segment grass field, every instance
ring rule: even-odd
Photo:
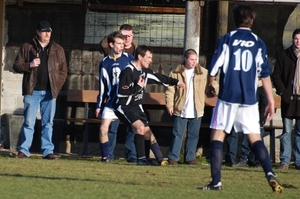
[[[102,163],[98,162],[98,158],[60,158],[54,161],[44,160],[39,157],[33,157],[26,159],[17,159],[3,155],[0,158],[0,177],[1,181],[0,190],[0,199],[10,198],[14,199],[25,198],[23,199],[47,198],[57,199],[72,198],[144,198],[199,198],[204,199],[227,198],[231,199],[250,198],[283,198],[288,199],[299,198],[300,190],[300,184],[299,177],[300,172],[291,167],[286,171],[275,171],[280,181],[285,187],[282,194],[276,195],[273,193],[266,180],[261,168],[248,168],[237,169],[229,167],[223,167],[222,174],[223,191],[200,191],[196,188],[206,184],[211,180],[210,175],[210,167],[205,159],[200,159],[197,165],[193,166],[181,164],[177,166],[169,166],[165,167],[155,166],[138,166],[128,163],[124,160],[116,160],[112,163]]]

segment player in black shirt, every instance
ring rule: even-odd
[[[165,86],[172,85],[176,85],[181,88],[185,88],[185,84],[173,78],[160,74],[156,73],[149,68],[149,66],[152,61],[152,51],[148,46],[141,45],[136,49],[135,54],[135,60],[131,64],[127,65],[120,75],[120,80],[119,84],[118,97],[119,99],[117,103],[116,114],[120,120],[129,125],[133,128],[136,134],[135,137],[135,144],[137,152],[138,165],[148,165],[150,164],[145,154],[145,144],[144,140],[150,140],[152,132],[148,124],[148,120],[142,107],[142,101],[145,88],[147,84],[161,84]]]

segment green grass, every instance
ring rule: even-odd
[[[16,199],[21,198],[27,199],[44,198],[60,199],[67,198],[153,198],[199,198],[204,199],[227,198],[231,199],[250,198],[299,198],[300,188],[296,189],[299,185],[299,172],[292,167],[286,171],[275,171],[282,184],[295,186],[296,188],[285,188],[282,194],[278,195],[274,195],[265,178],[261,168],[250,168],[236,169],[228,167],[223,167],[222,174],[223,191],[200,191],[196,189],[199,186],[207,184],[210,180],[210,166],[204,159],[200,159],[198,165],[192,166],[181,164],[177,166],[160,167],[158,166],[138,166],[128,163],[124,160],[117,160],[112,163],[99,163],[98,159],[93,158],[71,159],[61,158],[55,161],[44,160],[39,157],[32,157],[28,159],[17,159],[6,156],[0,156],[0,191],[2,199],[8,198],[12,198]]]

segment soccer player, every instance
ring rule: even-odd
[[[256,15],[253,9],[246,5],[240,5],[233,10],[234,21],[237,29],[225,35],[219,40],[209,68],[209,74],[206,92],[207,96],[213,96],[215,92],[211,84],[220,69],[220,86],[218,100],[214,109],[210,126],[212,130],[210,148],[210,152],[211,174],[212,180],[208,185],[197,188],[201,190],[222,190],[221,175],[221,167],[223,159],[223,143],[226,133],[230,133],[232,126],[238,132],[242,132],[247,135],[253,151],[255,155],[258,159],[265,173],[266,178],[274,193],[278,194],[282,192],[283,188],[275,177],[268,152],[260,136],[260,131],[258,105],[256,97],[258,77],[261,78],[268,100],[268,104],[265,110],[265,115],[268,116],[266,121],[270,121],[274,115],[274,101],[270,76],[271,72],[267,57],[267,50],[263,41],[250,30]]]
[[[116,110],[116,113],[120,120],[133,128],[135,132],[135,144],[137,152],[137,159],[138,157],[137,165],[149,165],[150,163],[146,157],[145,150],[146,144],[144,140],[149,140],[152,134],[153,134],[148,124],[147,118],[145,113],[142,107],[142,103],[144,88],[148,84],[162,84],[166,86],[171,85],[176,85],[181,88],[185,88],[185,84],[173,78],[160,74],[158,74],[149,69],[149,66],[152,61],[152,51],[148,46],[141,45],[136,49],[135,54],[135,60],[125,68],[122,72],[120,76],[120,80],[118,94],[118,106]],[[162,159],[158,161],[160,165],[168,163]],[[153,149],[152,150],[155,154],[157,150]],[[156,146],[158,147],[157,141]]]
[[[124,52],[124,43],[125,37],[120,31],[116,31],[107,36],[108,43],[111,49],[109,54],[100,62],[99,79],[99,94],[97,100],[97,105],[95,113],[96,117],[100,118],[101,117],[100,113],[102,109],[102,118],[99,135],[101,152],[101,162],[111,162],[114,157],[113,153],[115,146],[116,142],[117,132],[119,121],[117,117],[114,112],[115,105],[117,100],[117,92],[119,80],[119,76],[121,72],[130,62],[134,60],[133,56]],[[130,133],[134,135],[132,131],[127,132],[129,135]],[[130,159],[130,157],[126,157],[128,162]],[[105,100],[105,104],[103,108],[103,106]],[[132,140],[133,143],[133,137]]]

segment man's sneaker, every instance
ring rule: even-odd
[[[55,155],[51,153],[43,157],[43,159],[50,160],[55,160],[58,158],[54,156]]]
[[[281,163],[280,164],[277,168],[278,169],[284,170],[288,170],[289,166],[287,164]]]
[[[113,162],[111,160],[106,157],[102,157],[104,158],[101,158],[99,162],[105,163],[109,162]]]
[[[137,165],[143,166],[147,166],[152,164],[147,160],[149,159],[146,158],[142,158],[137,160]]]
[[[150,158],[147,158],[149,165],[156,166],[159,164],[159,161],[155,161]]]
[[[279,182],[278,181],[275,177],[275,176],[271,174],[272,175],[268,175],[267,178],[268,181],[270,186],[271,186],[272,189],[275,194],[279,194],[281,193],[283,189]]]
[[[239,159],[241,160],[237,163],[231,166],[236,167],[246,167],[247,166],[246,162],[241,159]]]
[[[137,159],[132,157],[132,158],[127,159],[127,162],[130,163],[137,163]]]
[[[15,157],[20,159],[27,158],[29,157],[27,156],[22,152],[20,150],[17,155]]]
[[[235,166],[235,163],[225,161],[223,164],[224,166],[233,167],[234,164]]]
[[[173,166],[178,165],[178,162],[177,161],[173,159],[169,159],[168,161],[169,165],[175,165]]]
[[[168,161],[162,160],[163,161],[158,161],[158,165],[161,166],[168,166],[169,162],[168,164]]]
[[[257,161],[248,161],[248,166],[251,167],[261,167],[260,163]]]
[[[197,164],[196,160],[192,160],[190,161],[186,161],[185,164],[192,165],[196,165]]]
[[[202,187],[198,187],[197,189],[200,190],[213,190],[218,191],[222,190],[222,183],[220,182],[216,185],[212,185],[212,183],[211,183],[207,185]]]

